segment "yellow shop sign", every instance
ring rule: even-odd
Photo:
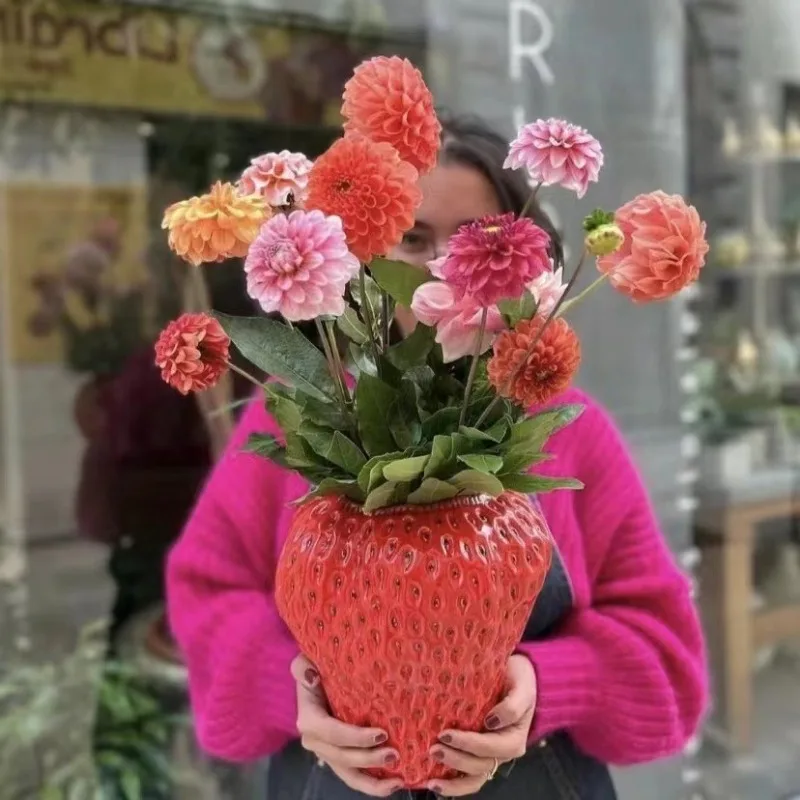
[[[272,65],[281,63],[290,53],[293,43],[305,34],[277,27],[232,25],[220,18],[124,5],[63,0],[0,0],[0,100],[125,109],[162,113],[253,118],[269,117],[265,103]]]

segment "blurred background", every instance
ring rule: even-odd
[[[675,556],[693,576],[709,639],[715,706],[704,733],[676,761],[618,774],[622,800],[787,800],[800,796],[800,353],[800,0],[210,0],[0,1],[0,800],[264,800],[264,764],[242,769],[210,761],[197,752],[186,696],[186,676],[162,614],[164,561],[225,433],[225,420],[162,385],[152,364],[151,344],[165,320],[198,302],[188,270],[168,252],[159,221],[166,205],[238,174],[254,154],[287,148],[316,157],[337,134],[341,89],[356,63],[374,54],[402,54],[423,69],[440,106],[482,115],[511,137],[520,123],[556,114],[588,128],[605,145],[606,165],[600,184],[577,204],[561,192],[548,208],[575,248],[581,217],[598,205],[614,208],[638,192],[658,188],[686,194],[708,221],[713,250],[700,285],[671,304],[640,310],[606,290],[575,316],[586,352],[580,382],[611,408],[635,449]],[[207,270],[214,307],[234,313],[248,309],[238,268]]]

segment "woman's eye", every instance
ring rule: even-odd
[[[422,235],[413,231],[405,233],[402,240],[402,247],[407,250],[415,252],[419,252],[425,249],[428,245],[426,238]]]

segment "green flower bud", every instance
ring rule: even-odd
[[[597,257],[606,256],[616,252],[621,248],[624,242],[625,238],[623,233],[619,226],[614,223],[607,223],[595,228],[588,233],[585,238],[585,245],[588,252],[592,255]]]

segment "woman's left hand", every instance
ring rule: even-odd
[[[429,789],[440,796],[451,797],[468,796],[478,792],[485,783],[493,777],[499,765],[523,756],[526,751],[530,728],[536,703],[537,685],[533,665],[527,657],[522,655],[512,655],[507,664],[507,693],[502,701],[486,716],[485,725],[488,732],[482,733],[463,732],[446,730],[439,737],[439,743],[432,748],[431,754],[434,759],[462,775],[452,780],[434,780],[429,785]]]

